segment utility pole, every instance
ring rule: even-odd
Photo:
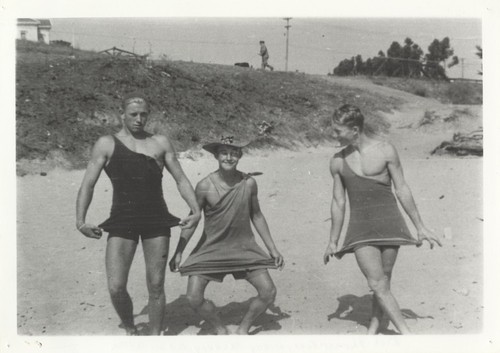
[[[286,56],[285,71],[288,71],[288,56],[289,38],[289,28],[292,26],[288,24],[290,23],[289,22],[292,18],[290,17],[286,17],[288,18],[282,18],[287,21],[287,25],[285,27],[287,31],[286,34]]]
[[[464,58],[461,58],[461,70],[462,78],[464,78]]]

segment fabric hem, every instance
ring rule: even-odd
[[[266,269],[275,269],[278,267],[277,266],[273,264],[268,264],[270,265],[264,265],[244,266],[240,266],[229,269],[211,270],[202,270],[184,271],[183,271],[182,267],[180,270],[181,276],[200,275],[207,274],[230,273],[249,270]]]
[[[404,240],[389,240],[387,241],[373,241],[359,242],[351,244],[339,251],[334,254],[335,258],[341,259],[345,254],[350,253],[354,253],[354,248],[365,245],[382,246],[390,246],[392,245],[397,246],[416,245],[418,241]]]

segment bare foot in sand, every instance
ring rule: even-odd
[[[368,328],[367,335],[374,335],[378,334],[379,330],[379,325],[380,323],[378,318],[376,318],[372,317]]]
[[[229,331],[226,326],[222,325],[222,326],[215,327],[216,333],[218,335],[229,335]]]
[[[125,327],[127,337],[128,336],[134,336],[139,335],[139,333],[136,327],[134,326],[132,327]]]
[[[234,334],[239,335],[246,335],[250,334],[247,332],[249,331],[239,327],[234,333]]]

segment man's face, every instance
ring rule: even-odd
[[[122,116],[122,121],[124,125],[130,132],[134,133],[138,133],[143,131],[146,124],[149,113],[149,109],[146,103],[130,103],[126,108]]]
[[[242,155],[241,149],[228,146],[222,146],[218,148],[216,157],[219,163],[219,167],[224,170],[228,171],[235,170],[240,159]]]
[[[353,142],[354,142],[358,135],[358,128],[356,127],[351,128],[343,125],[333,123],[333,138],[340,143],[340,146],[346,146]]]

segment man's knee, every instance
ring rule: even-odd
[[[191,307],[196,310],[202,306],[205,300],[204,296],[200,294],[196,293],[187,293],[186,297]]]
[[[111,296],[114,297],[119,297],[123,296],[127,294],[126,285],[126,283],[118,282],[109,282],[108,285],[108,290]]]
[[[164,295],[164,282],[165,281],[157,279],[159,280],[154,280],[149,282],[148,284],[148,288],[149,296],[152,298],[158,299],[162,296]]]
[[[383,277],[375,279],[368,279],[368,284],[370,288],[376,294],[374,295],[379,295],[384,294],[389,291],[389,282],[388,278],[385,274]]]
[[[272,285],[260,290],[259,292],[259,296],[262,300],[268,304],[269,304],[273,303],[276,297],[277,291],[276,286],[275,288],[274,284]]]

